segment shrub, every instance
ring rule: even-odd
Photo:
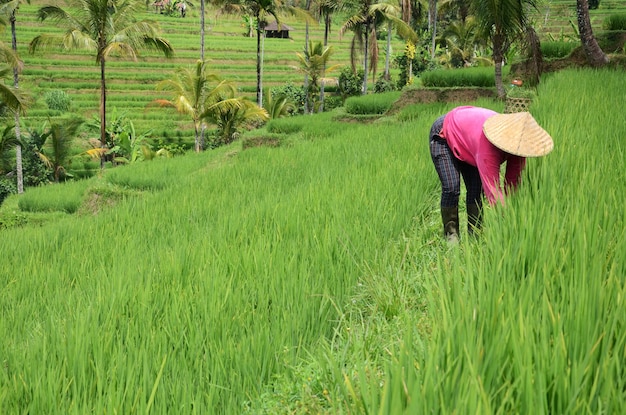
[[[341,96],[333,95],[331,96],[325,96],[324,101],[324,111],[326,112],[343,106],[343,100]]]
[[[612,14],[606,17],[603,23],[603,29],[613,31],[615,30],[620,31],[626,31],[626,13],[615,13],[617,14]]]
[[[396,84],[397,88],[401,89],[409,83],[409,58],[404,54],[402,54],[394,57],[394,63],[400,70],[399,78]],[[420,47],[412,60],[411,71],[414,77],[426,70],[429,66],[429,62],[428,55],[424,48]]]
[[[65,112],[69,110],[71,105],[71,99],[69,95],[63,90],[56,89],[44,92],[44,99],[49,109],[54,111],[58,111]]]
[[[0,229],[5,229],[23,226],[29,223],[27,215],[21,212],[17,211],[10,212],[4,212],[0,213]]]
[[[293,102],[296,108],[296,112],[300,114],[304,114],[304,108],[306,100],[306,92],[303,86],[295,86],[293,83],[289,82],[285,84],[286,85],[271,88],[270,92],[273,99],[282,96],[286,97],[289,101]]]
[[[338,85],[341,96],[344,101],[349,97],[359,95],[362,93],[362,90],[364,78],[364,70],[359,70],[355,74],[350,67],[344,67],[341,71],[338,80]]]
[[[31,127],[27,128],[24,134],[22,134],[22,164],[23,182],[25,187],[34,187],[49,183],[50,179],[50,170],[46,165],[44,161],[40,158],[39,154],[48,136],[47,131],[47,123],[44,124],[38,128]]]
[[[0,206],[4,200],[10,195],[16,193],[17,190],[14,181],[6,178],[2,178],[1,180],[0,178]]]
[[[382,76],[376,80],[374,87],[374,92],[377,93],[381,93],[395,91],[396,87],[392,81],[390,77],[390,79],[386,79]]]
[[[365,95],[357,97],[351,97],[346,100],[345,107],[346,112],[350,114],[382,114],[386,112],[401,95],[398,91],[377,94]]]

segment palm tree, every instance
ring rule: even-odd
[[[195,68],[180,68],[173,78],[159,82],[156,86],[157,90],[171,91],[173,96],[171,100],[158,99],[154,102],[162,106],[175,108],[181,114],[189,115],[194,123],[195,141],[195,152],[203,150],[200,133],[202,120],[205,112],[210,108],[223,107],[227,108],[240,105],[238,101],[229,98],[233,97],[236,90],[234,85],[227,81],[220,78],[217,74],[209,72],[205,61],[197,60]]]
[[[350,54],[352,69],[356,72],[356,61],[357,53],[362,49],[364,56],[363,63],[364,73],[364,77],[362,89],[362,94],[367,94],[368,59],[372,64],[374,74],[375,72],[378,59],[378,50],[375,27],[375,14],[371,12],[372,0],[360,0],[356,5],[353,15],[350,16],[340,29],[340,37],[344,35],[347,31],[353,31],[353,38],[351,43]]]
[[[217,129],[217,135],[216,146],[227,144],[236,139],[240,128],[246,125],[258,122],[263,122],[269,119],[269,115],[267,111],[253,102],[245,98],[232,98],[228,99],[236,105],[220,105],[220,103],[208,106],[201,116],[201,118],[216,125]]]
[[[429,7],[428,12],[428,27],[431,34],[431,59],[434,60],[436,47],[435,48],[436,40],[437,18],[437,0],[428,0]]]
[[[17,186],[18,195],[19,194],[23,193],[23,179],[22,156],[22,148],[20,144],[21,137],[20,122],[20,112],[18,111],[14,113],[15,123],[15,133],[17,142],[16,147],[16,164]],[[16,20],[17,21],[16,15],[19,5],[23,2],[20,0],[7,1],[5,0],[2,5],[2,13],[8,14],[11,27],[12,49],[17,55]],[[19,69],[16,65],[13,69],[13,85],[15,89],[19,89]]]
[[[143,2],[136,0],[66,0],[67,9],[52,5],[41,7],[38,11],[38,17],[41,21],[52,19],[67,30],[62,35],[52,34],[43,34],[35,37],[28,46],[31,54],[40,48],[52,46],[59,46],[67,50],[85,49],[96,52],[96,63],[100,65],[100,111],[101,125],[100,132],[101,150],[104,155],[106,143],[106,87],[105,68],[106,60],[114,53],[136,60],[139,49],[144,48],[154,49],[161,52],[167,57],[173,56],[173,50],[169,42],[158,35],[158,24],[147,20],[137,21],[134,16],[143,6]],[[101,157],[101,168],[104,168],[104,158]]]
[[[367,93],[367,77],[370,70],[375,76],[378,60],[378,48],[376,32],[376,27],[379,22],[386,21],[388,25],[387,52],[388,58],[390,54],[391,30],[394,27],[400,36],[413,42],[417,42],[417,36],[407,23],[398,17],[401,13],[400,7],[387,3],[372,3],[371,0],[360,0],[357,5],[356,13],[349,17],[340,30],[340,36],[349,30],[354,34],[351,46],[351,62],[354,70],[356,66],[355,61],[357,51],[360,49],[359,46],[363,45],[364,58],[363,63],[365,77],[364,78],[362,92],[363,94]],[[386,60],[386,68],[385,73],[388,77],[389,65],[388,60]],[[368,71],[368,59],[371,63],[371,67]]]
[[[577,0],[577,17],[579,33],[583,49],[587,58],[587,61],[594,67],[600,67],[605,65],[609,62],[609,58],[602,50],[598,44],[596,38],[594,37],[590,21],[588,0]]]
[[[16,112],[24,111],[26,107],[26,98],[20,91],[14,88],[7,86],[4,82],[0,82],[0,111],[3,112],[7,111]],[[0,79],[4,79],[10,76],[13,69],[9,67],[4,63],[0,62]],[[0,44],[0,56],[2,53],[2,47]]]
[[[318,19],[323,20],[324,24],[324,38],[323,43],[324,47],[328,46],[328,39],[330,34],[333,14],[343,9],[343,4],[342,0],[320,0],[317,4],[317,11]],[[325,85],[323,81],[320,90],[320,106],[319,111],[323,113]]]
[[[79,118],[71,118],[63,120],[50,121],[50,126],[48,131],[45,135],[45,143],[37,153],[39,157],[51,171],[55,182],[59,182],[61,178],[67,175],[66,167],[70,161],[72,148],[72,143],[84,121]]]
[[[295,103],[291,100],[284,94],[279,94],[275,95],[267,91],[266,90],[265,99],[265,108],[267,112],[270,119],[274,119],[286,117],[297,110]]]
[[[395,29],[399,36],[404,39],[410,41],[415,44],[418,40],[417,35],[406,21],[401,18],[403,10],[402,10],[401,6],[383,2],[372,5],[371,10],[374,13],[378,14],[387,24],[387,39],[384,78],[388,80],[390,79],[389,65],[391,52],[391,43],[392,29]]]
[[[324,46],[328,46],[328,39],[330,34],[332,21],[332,16],[343,8],[342,0],[320,0],[317,5],[318,18],[324,21]]]
[[[479,48],[484,48],[484,41],[477,33],[477,25],[474,18],[471,16],[463,20],[454,21],[449,24],[441,34],[439,41],[445,43],[451,55],[453,66],[459,67],[462,66],[471,66],[474,62],[475,51]]]
[[[514,39],[524,35],[528,26],[528,7],[536,8],[536,0],[494,0],[490,1],[478,0],[472,0],[472,10],[478,24],[480,34],[486,38],[491,40],[493,51],[493,59],[495,67],[495,80],[498,97],[503,99],[506,95],[502,78],[502,67],[504,60],[504,56]]]
[[[307,101],[313,104],[310,109],[310,113],[314,112],[314,98],[320,88],[319,81],[323,79],[326,73],[336,69],[341,65],[335,65],[328,68],[326,67],[333,52],[332,46],[324,46],[321,41],[314,44],[311,40],[306,54],[296,53],[300,64],[298,69],[308,77],[309,81],[307,88]],[[324,98],[320,97],[320,100]]]
[[[318,22],[305,10],[285,3],[281,0],[242,0],[230,2],[220,1],[227,4],[221,5],[221,11],[228,13],[235,13],[253,17],[256,24],[257,40],[257,45],[256,49],[257,53],[256,65],[257,79],[256,98],[258,107],[262,107],[263,103],[262,67],[263,63],[263,42],[265,37],[264,30],[268,23],[268,19],[273,18],[279,26],[282,24],[282,16],[287,15],[291,15],[308,24],[315,24]]]
[[[12,171],[12,149],[14,149],[17,144],[17,142],[12,125],[6,125],[2,130],[0,134],[0,176],[4,176]],[[2,201],[2,193],[0,193],[0,205]]]

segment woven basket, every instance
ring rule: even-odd
[[[517,98],[507,97],[506,100],[504,113],[508,113],[527,112],[529,111],[530,104],[532,103],[532,98]]]

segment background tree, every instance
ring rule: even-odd
[[[39,49],[54,46],[61,47],[67,50],[85,49],[96,52],[96,63],[100,65],[100,113],[101,123],[100,138],[103,155],[106,147],[106,79],[105,75],[106,61],[113,53],[136,60],[138,51],[143,48],[153,49],[161,52],[167,57],[172,56],[173,50],[169,42],[158,35],[158,24],[147,20],[137,21],[134,16],[143,6],[142,2],[137,0],[66,0],[67,9],[51,5],[42,7],[38,11],[38,17],[41,21],[52,19],[67,30],[62,35],[50,34],[43,34],[35,37],[29,45],[29,49],[32,54]],[[104,167],[104,158],[101,158],[101,167]]]
[[[331,30],[332,22],[332,16],[342,10],[343,4],[343,0],[320,0],[317,4],[317,8],[318,18],[324,22],[324,34],[323,43],[324,47],[328,46],[328,41]],[[320,111],[323,111],[325,90],[325,83],[322,81],[320,88]]]
[[[438,42],[445,45],[450,54],[450,62],[452,67],[465,67],[470,66],[474,63],[475,51],[478,48],[482,49],[485,45],[484,40],[477,34],[477,25],[474,18],[470,16],[464,20],[459,20],[451,22],[441,33]]]
[[[246,98],[238,98],[232,97],[228,99],[235,105],[222,105],[218,103],[207,107],[201,117],[205,120],[213,124],[217,127],[215,139],[213,146],[215,147],[231,143],[237,138],[241,128],[263,122],[269,119],[269,115],[266,110]]]
[[[35,187],[49,183],[49,170],[43,161],[39,156],[46,141],[49,135],[48,119],[39,125],[35,126],[31,125],[26,127],[21,142],[23,150],[23,161],[24,185]]]
[[[39,157],[50,171],[54,182],[58,182],[68,177],[67,169],[72,157],[73,142],[78,132],[84,121],[80,118],[74,117],[69,119],[51,120],[49,122],[50,126],[48,131],[44,136],[45,140],[38,152]]]
[[[203,115],[208,108],[235,106],[240,105],[237,100],[225,98],[234,96],[236,89],[231,83],[223,79],[217,74],[208,71],[206,62],[197,60],[195,68],[182,68],[178,70],[172,79],[167,79],[158,83],[156,87],[158,91],[169,91],[173,94],[171,100],[159,99],[154,102],[165,107],[173,107],[180,113],[190,116],[194,125],[195,141],[195,152],[203,150],[203,144],[200,139],[200,133]]]
[[[17,142],[13,125],[9,124],[4,127],[0,132],[0,204],[10,195],[16,192],[16,186],[11,177],[13,170],[14,152]]]
[[[435,56],[435,50],[436,50],[435,46],[437,34],[437,0],[428,0],[428,29],[431,34],[431,59],[434,60]]]
[[[306,74],[309,79],[307,90],[307,101],[312,104],[309,110],[311,113],[315,111],[315,98],[320,89],[320,81],[323,82],[326,72],[332,72],[341,65],[334,65],[327,68],[328,63],[333,52],[332,46],[324,46],[321,41],[315,43],[310,40],[307,54],[297,53],[296,52],[300,65],[297,69]],[[324,98],[320,97],[320,102]]]
[[[371,6],[371,11],[374,13],[387,24],[387,36],[385,64],[384,76],[386,80],[390,80],[390,67],[391,45],[391,40],[393,29],[397,32],[398,36],[415,44],[418,39],[417,35],[408,23],[408,21],[403,20],[401,6],[390,3],[381,2]]]
[[[577,18],[579,33],[583,49],[585,53],[587,60],[592,67],[600,67],[605,65],[609,62],[609,58],[601,49],[593,33],[589,15],[589,7],[588,0],[577,0]]]
[[[265,105],[264,107],[268,113],[269,119],[273,119],[282,118],[286,117],[297,111],[297,107],[295,103],[285,94],[281,93],[273,93],[266,91],[265,98]]]
[[[371,11],[372,0],[356,0],[358,1],[345,5],[347,9],[352,11],[353,14],[349,16],[342,26],[339,33],[340,37],[344,35],[347,31],[351,31],[353,35],[350,48],[350,55],[352,70],[356,73],[357,66],[356,61],[360,51],[363,53],[363,65],[364,77],[361,91],[362,95],[367,93],[368,72],[369,72],[368,62],[371,62],[373,71],[375,74],[378,57],[378,49],[375,25],[376,14]]]
[[[18,90],[7,85],[3,82],[0,82],[0,113],[6,114],[8,112],[12,113],[17,112],[24,111],[27,104],[27,98]],[[0,79],[5,79],[12,75],[12,68],[7,65],[6,63],[0,62]],[[0,43],[0,55],[2,55],[2,46]],[[8,52],[12,52],[9,48]]]
[[[323,42],[324,46],[327,46],[330,33],[331,33],[332,21],[332,16],[341,11],[343,7],[343,0],[320,0],[317,4],[317,12],[318,18],[324,22],[324,37]]]
[[[280,28],[283,16],[288,15],[294,16],[299,20],[303,21],[310,24],[316,24],[317,22],[307,11],[301,8],[282,2],[282,0],[237,0],[230,2],[226,0],[219,0],[221,5],[220,10],[227,13],[251,16],[256,24],[257,43],[256,48],[257,57],[256,62],[257,87],[256,90],[256,100],[259,107],[263,107],[263,87],[262,78],[263,56],[263,48],[265,36],[265,28],[269,22],[269,19],[274,19]]]
[[[24,187],[22,157],[20,117],[20,112],[18,111],[14,113],[15,127],[15,132],[17,143],[15,148],[16,158],[17,194],[23,193]],[[22,1],[18,0],[8,1],[4,0],[2,3],[2,13],[6,13],[8,16],[11,28],[12,49],[16,55],[17,53],[17,46],[16,25],[17,19],[16,14]],[[13,85],[15,89],[19,88],[19,66],[13,66]],[[27,0],[27,4],[31,2]]]
[[[536,8],[536,0],[494,0],[490,1],[478,0],[472,0],[472,13],[475,17],[478,24],[480,34],[491,41],[493,52],[493,58],[495,69],[495,81],[497,92],[499,98],[504,98],[506,94],[502,78],[502,69],[505,54],[513,41],[526,33],[526,29],[528,25],[528,10],[530,6]]]
[[[13,87],[7,86],[4,82],[0,82],[0,116],[7,115],[13,115],[14,119],[13,121],[19,123],[19,115],[25,111],[28,104],[28,100],[25,94],[20,91],[14,83]],[[6,157],[10,149],[15,149],[16,173],[17,178],[15,188],[18,193],[23,192],[22,151],[19,134],[19,124],[7,123],[7,128],[14,132],[10,133],[5,129],[3,133],[3,142],[0,157]],[[0,79],[4,80],[10,77],[12,73],[15,77],[15,75],[22,65],[14,49],[8,46],[4,42],[0,42]],[[0,20],[0,32],[3,32],[6,27],[6,21],[3,16]],[[2,185],[2,188],[6,190],[14,187]],[[1,10],[6,11],[5,6],[4,4]]]

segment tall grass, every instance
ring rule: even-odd
[[[345,304],[357,283],[365,261],[383,251],[388,241],[410,225],[416,207],[432,196],[432,182],[416,173],[416,142],[410,124],[386,125],[387,140],[369,126],[355,126],[329,140],[300,140],[289,147],[259,148],[238,152],[230,148],[172,160],[183,164],[147,163],[106,172],[119,185],[123,169],[128,177],[167,176],[174,182],[155,193],[121,200],[114,209],[41,228],[2,231],[0,277],[2,288],[0,335],[4,363],[0,370],[1,412],[62,413],[242,413],[246,401],[258,399],[265,385],[288,364],[294,364],[317,340],[331,335],[337,319],[336,304]],[[309,124],[316,124],[316,117],[308,117]]]
[[[608,166],[623,166],[626,160],[622,138],[626,133],[626,126],[614,115],[625,91],[622,72],[573,70],[553,75],[540,85],[538,104],[532,109],[538,121],[554,136],[555,150],[543,159],[529,160],[520,191],[507,200],[507,206],[487,209],[485,232],[479,241],[466,241],[457,249],[436,249],[434,259],[423,261],[425,246],[407,252],[405,261],[413,264],[402,271],[403,278],[413,282],[419,295],[427,298],[424,308],[429,316],[427,329],[415,332],[421,310],[405,306],[396,319],[405,335],[389,346],[387,356],[366,353],[358,360],[335,351],[357,348],[363,334],[373,330],[385,330],[392,323],[374,324],[371,315],[359,333],[325,352],[316,364],[322,373],[332,372],[325,387],[330,393],[329,412],[342,411],[385,414],[412,413],[622,413],[626,408],[626,374],[622,363],[626,357],[625,304],[626,246],[624,196],[625,172]],[[359,321],[351,317],[343,328]],[[424,238],[418,230],[415,241]]]
[[[75,182],[59,183],[35,188],[21,197],[19,201],[19,209],[26,212],[35,212],[58,211],[68,213],[75,213],[80,206],[88,183],[80,181]]]
[[[421,81],[423,86],[428,87],[457,87],[461,86],[468,87],[493,87],[495,83],[493,67],[471,67],[473,68],[451,69],[442,69],[427,71],[421,74]],[[503,73],[507,71],[509,67],[505,67]]]

